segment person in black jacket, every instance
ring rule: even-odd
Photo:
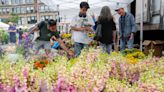
[[[111,14],[110,8],[108,6],[104,6],[101,10],[100,15],[99,15],[97,23],[102,25],[101,31],[102,33],[102,38],[100,38],[101,46],[102,44],[103,51],[107,52],[109,55],[110,53],[111,52],[113,43],[115,43],[116,35],[116,31],[115,33],[116,29],[116,26],[112,15]]]

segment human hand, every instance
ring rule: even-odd
[[[74,52],[70,50],[69,52],[68,50],[68,54],[70,57],[74,57],[75,56]]]
[[[121,39],[122,36],[118,35],[118,39]]]
[[[52,39],[56,41],[58,39],[54,36],[52,36]]]
[[[134,34],[132,32],[129,39],[132,40],[134,38]]]
[[[91,27],[86,27],[85,30],[87,31],[91,31],[92,30]]]

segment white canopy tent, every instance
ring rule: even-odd
[[[85,1],[87,1],[89,4],[91,8],[97,7],[95,8],[100,7],[101,7],[105,5],[111,6],[111,8],[114,8],[117,4],[118,3],[124,4],[126,5],[133,1],[134,0],[47,0],[49,1],[45,0],[40,0],[47,5],[52,9],[54,10],[58,10],[58,6],[60,10],[74,9],[79,8],[79,6],[80,2]]]
[[[117,6],[118,4],[122,4],[120,5],[126,8],[128,5],[128,4],[132,2],[134,0],[47,0],[49,1],[45,0],[41,0],[41,2],[45,3],[48,7],[49,5],[49,8],[55,11],[59,11],[60,12],[60,16],[65,17],[66,17],[65,19],[69,21],[70,21],[73,16],[77,14],[79,10],[79,6],[80,2],[85,1],[87,1],[89,3],[90,7],[89,14],[92,14],[99,15],[99,13],[102,7],[105,6],[109,6],[111,9],[114,16],[114,10]]]
[[[8,30],[9,25],[5,23],[1,22],[0,23],[0,28],[5,29],[3,30]]]
[[[90,7],[89,15],[90,14],[92,14],[99,15],[100,11],[103,6],[109,6],[112,11],[112,13],[117,21],[119,16],[117,14],[116,15],[114,11],[120,3],[121,4],[123,5],[120,5],[126,8],[127,8],[129,4],[133,1],[135,0],[47,0],[49,1],[45,0],[40,0],[48,6],[53,10],[58,11],[60,12],[60,16],[65,16],[67,20],[66,21],[68,20],[69,21],[71,20],[73,16],[77,14],[79,10],[79,5],[81,1],[87,1],[89,3]],[[140,28],[140,49],[142,50],[143,34],[143,0],[139,0],[141,1],[141,11],[140,15],[141,13]],[[115,22],[118,24],[118,21]]]

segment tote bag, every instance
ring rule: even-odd
[[[100,40],[102,37],[102,25],[100,24],[98,24],[96,30],[95,37],[94,35],[94,40],[99,41],[100,41]]]

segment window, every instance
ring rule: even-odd
[[[33,3],[33,0],[26,0],[25,2],[29,4]]]
[[[15,0],[15,4],[20,4],[19,0]]]
[[[54,18],[50,15],[45,15],[47,16],[41,16],[41,20],[46,20]]]
[[[23,0],[11,0],[11,4],[23,4],[24,3]],[[9,0],[8,0],[8,2],[9,4]]]
[[[9,13],[10,11],[10,9],[8,8],[6,8],[6,12]]]
[[[4,8],[2,8],[2,13],[6,13],[6,9]]]
[[[9,4],[9,0],[1,0],[1,3],[5,5],[8,4]]]
[[[48,6],[45,6],[45,10],[46,12],[49,11],[49,10]]]
[[[26,11],[25,7],[21,7],[21,13],[26,13]]]
[[[27,13],[34,13],[34,7],[32,6],[28,7],[27,8]]]
[[[41,15],[41,21],[44,21],[45,20],[43,15],[42,17]]]
[[[26,0],[25,3],[29,3],[29,0]]]
[[[11,12],[14,12],[14,8],[11,8]]]
[[[28,14],[30,11],[30,7],[27,7],[26,10]]]
[[[34,7],[31,6],[30,9],[30,13],[34,13]]]
[[[21,13],[21,11],[20,7],[16,7],[16,13]]]
[[[29,24],[35,24],[37,21],[36,16],[31,16],[27,18],[28,25]]]
[[[44,12],[44,6],[40,6],[40,12]]]
[[[52,19],[54,17],[50,16],[49,15],[49,19]]]
[[[24,3],[23,0],[18,1],[21,3],[19,4],[23,4]]]
[[[40,7],[40,12],[48,12],[50,10],[48,6],[43,5],[41,6]]]
[[[27,24],[25,22],[25,18],[24,17],[20,17],[18,21],[19,26],[20,25],[22,25]]]
[[[2,8],[0,8],[0,14],[2,14]]]
[[[17,13],[17,10],[15,6],[14,11],[14,13]]]
[[[12,13],[17,13],[17,10],[19,13],[19,9],[16,9],[19,7],[14,7],[13,9],[12,7],[12,11],[11,9]]]
[[[11,4],[15,4],[15,0],[11,0]]]
[[[30,3],[33,3],[33,0],[29,0]]]

